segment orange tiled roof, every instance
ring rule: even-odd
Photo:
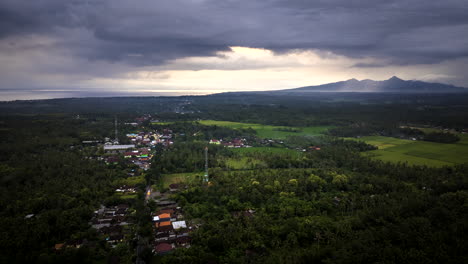
[[[160,214],[159,217],[160,219],[169,218],[171,217],[170,214],[166,213],[162,213],[164,214]]]
[[[58,250],[62,249],[64,245],[64,243],[58,243],[60,244],[55,244],[55,249]]]
[[[164,210],[159,210],[156,214],[160,215],[161,214],[166,213],[170,214],[174,213],[174,210],[172,209],[162,209]]]
[[[162,222],[161,221],[160,226],[164,226],[171,225],[171,222],[169,221],[165,221],[167,222]]]
[[[170,226],[171,224],[171,222],[169,221],[164,222],[156,223],[156,227]]]

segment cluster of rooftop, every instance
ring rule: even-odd
[[[235,139],[230,140],[216,139],[212,139],[208,142],[211,144],[220,145],[222,145],[226,147],[240,148],[243,147],[252,147],[246,143],[246,139],[241,139],[237,138]]]
[[[119,204],[121,205],[107,207],[103,206],[94,212],[94,215],[92,219],[90,224],[102,234],[105,238],[106,242],[112,245],[112,246],[116,246],[117,244],[125,241],[125,230],[124,226],[132,225],[129,215],[130,214],[129,205],[125,204]]]
[[[179,206],[175,208],[166,208],[158,211],[153,214],[153,220],[155,233],[154,246],[154,253],[159,255],[163,255],[169,253],[174,249],[182,247],[186,248],[190,247],[191,238],[189,233],[195,228],[188,225],[184,218],[182,214],[182,210]]]
[[[132,133],[126,134],[127,138],[129,138],[131,142],[137,145],[144,146],[154,146],[157,144],[162,144],[167,146],[173,144],[172,138],[173,134],[172,130],[166,129],[164,129],[161,133],[154,131],[146,132],[142,132]]]

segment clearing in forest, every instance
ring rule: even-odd
[[[235,152],[236,153],[242,154],[257,153],[263,154],[264,153],[271,153],[299,155],[299,152],[295,150],[286,148],[270,147],[251,147],[249,148],[232,148],[231,150]]]
[[[201,177],[205,174],[202,172],[193,172],[191,173],[184,173],[164,174],[162,177],[162,187],[164,188],[168,188],[170,184],[183,183],[190,183],[197,180],[197,176]]]
[[[314,136],[322,134],[328,130],[332,126],[321,126],[299,127],[278,126],[266,125],[250,123],[244,123],[227,121],[207,120],[203,120],[198,123],[205,125],[212,125],[228,127],[234,129],[243,129],[252,128],[257,132],[257,136],[261,138],[280,139],[284,139],[289,136],[306,136],[304,135]]]
[[[416,141],[392,138],[391,137],[375,136],[363,137],[355,140],[360,140],[372,145],[376,145],[379,149],[377,150],[366,152],[366,155],[386,161],[393,162],[406,162],[411,165],[423,165],[437,167],[447,166],[458,164],[468,163],[468,135],[460,134],[461,140],[455,143],[448,144],[423,141]]]

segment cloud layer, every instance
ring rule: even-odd
[[[467,67],[468,47],[468,7],[465,0],[432,1],[414,0],[366,0],[362,1],[328,0],[319,1],[293,0],[284,1],[274,0],[257,1],[237,0],[220,1],[214,0],[92,0],[36,0],[2,0],[0,4],[0,77],[4,80],[0,88],[22,88],[70,86],[84,88],[110,85],[103,80],[123,80],[134,82],[136,77],[146,74],[156,77],[152,85],[177,89],[170,81],[172,76],[199,74],[212,79],[199,71],[214,71],[221,76],[238,75],[240,71],[255,72],[262,76],[278,68],[328,77],[301,79],[314,84],[352,73],[367,78],[377,78],[407,70],[407,77],[417,79],[426,78],[468,86],[468,81],[458,67]],[[212,89],[200,79],[192,86]],[[272,88],[265,80],[256,87]],[[329,72],[320,71],[313,73],[319,68],[329,68]],[[286,84],[292,84],[293,80],[282,80]],[[218,89],[233,89],[224,86]],[[246,86],[238,90],[247,90]]]

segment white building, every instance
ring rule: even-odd
[[[175,230],[183,228],[187,228],[186,222],[184,221],[176,221],[172,222],[172,225]]]

